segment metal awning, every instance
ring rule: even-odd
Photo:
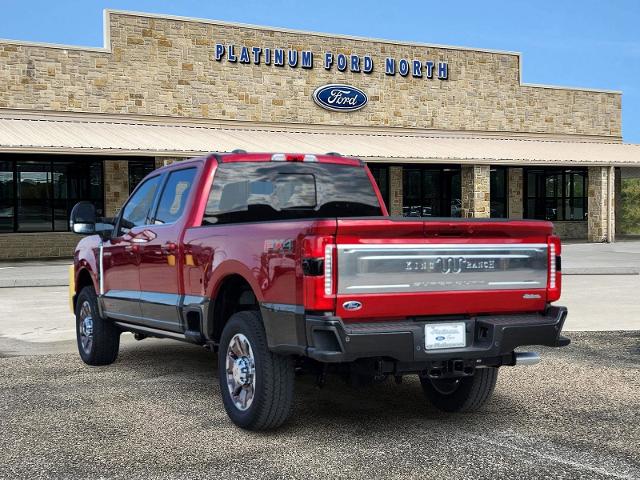
[[[164,156],[186,156],[203,154],[214,151],[226,153],[240,148],[249,151],[322,153],[337,152],[369,161],[388,162],[467,163],[526,165],[577,165],[640,166],[640,145],[598,141],[574,141],[516,137],[476,136],[472,134],[444,134],[425,131],[397,130],[391,128],[378,130],[304,125],[254,125],[241,122],[213,123],[197,123],[191,120],[172,119],[163,121],[149,122],[137,120],[103,120],[94,116],[89,118],[56,116],[19,116],[3,113],[0,117],[0,152],[13,152]]]

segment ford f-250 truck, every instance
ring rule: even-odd
[[[88,235],[79,242],[75,253],[71,289],[80,357],[89,365],[106,365],[116,360],[121,332],[133,332],[138,340],[147,337],[171,338],[202,345],[218,352],[219,383],[224,406],[231,419],[242,428],[257,430],[278,427],[291,415],[295,371],[312,370],[321,382],[327,370],[364,381],[417,373],[428,400],[444,411],[468,411],[480,408],[493,391],[500,366],[534,363],[540,359],[534,352],[514,352],[523,345],[565,346],[570,341],[560,335],[567,309],[551,304],[561,296],[560,243],[548,221],[391,218],[370,172],[362,161],[337,155],[255,154],[239,153],[215,154],[162,167],[144,178],[114,219],[97,219],[94,207],[85,201],[75,206],[70,221],[73,232]]]

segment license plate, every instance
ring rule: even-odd
[[[425,326],[425,349],[429,350],[438,349],[458,348],[466,346],[466,330],[464,322],[447,322],[449,323],[430,324]]]

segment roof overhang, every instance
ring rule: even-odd
[[[560,137],[481,132],[444,132],[425,130],[386,128],[375,129],[354,127],[286,124],[256,124],[244,122],[227,122],[157,117],[120,117],[103,115],[67,114],[50,114],[0,110],[0,152],[159,156],[195,156],[214,151],[230,152],[236,149],[251,151],[324,153],[335,152],[373,162],[412,163],[434,163],[587,166],[640,166],[640,145],[620,143],[617,138]]]

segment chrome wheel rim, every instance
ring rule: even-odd
[[[252,404],[255,394],[255,385],[256,379],[254,354],[250,343],[245,335],[238,333],[233,336],[228,345],[226,355],[226,372],[227,384],[231,399],[237,409],[241,411],[247,410]]]
[[[85,300],[81,306],[78,328],[80,340],[82,348],[85,353],[90,353],[94,340],[93,321],[91,307],[90,303]]]

